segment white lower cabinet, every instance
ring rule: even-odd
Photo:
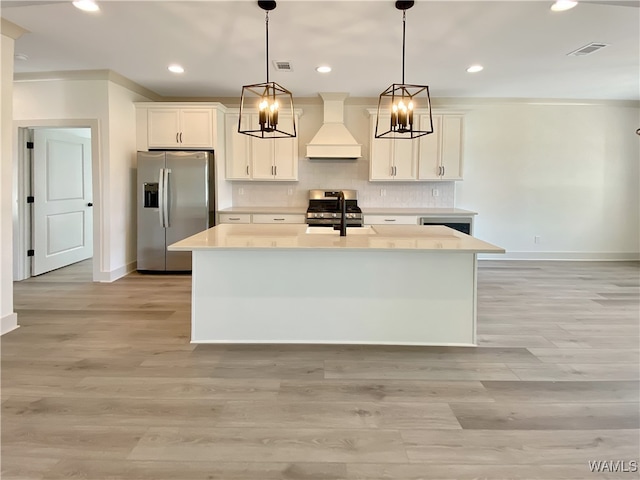
[[[225,118],[226,126],[226,179],[231,180],[293,181],[298,180],[298,142],[297,137],[289,138],[258,138],[238,133],[239,113],[228,113]],[[281,115],[281,122],[291,122],[291,119]],[[294,121],[298,122],[297,115]]]
[[[297,214],[260,213],[219,213],[219,224],[226,223],[248,224],[252,223],[257,224],[306,224],[306,213]]]
[[[364,215],[364,223],[367,225],[418,225],[418,217],[410,215]]]
[[[257,224],[276,224],[280,223],[287,224],[302,224],[306,223],[306,215],[302,214],[252,214],[252,223]]]
[[[219,213],[219,223],[232,223],[247,224],[251,223],[251,214],[239,214],[223,213]]]

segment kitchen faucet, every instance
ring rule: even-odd
[[[344,192],[340,191],[337,196],[337,209],[340,214],[340,236],[346,236],[346,202]]]

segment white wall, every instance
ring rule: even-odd
[[[109,119],[109,176],[110,208],[112,212],[109,228],[109,240],[111,255],[109,266],[109,272],[115,272],[118,277],[135,269],[135,265],[137,253],[136,244],[136,208],[136,122],[134,102],[148,100],[120,85],[109,82],[108,89]]]
[[[456,186],[456,206],[480,212],[473,226],[477,237],[506,248],[507,258],[620,259],[638,259],[640,214],[639,179],[640,137],[634,133],[640,125],[640,109],[634,103],[611,102],[598,105],[579,105],[479,102],[468,105],[466,118],[465,165],[465,180]],[[533,240],[539,235],[539,244]]]
[[[0,174],[0,335],[17,328],[17,316],[14,311],[13,300],[12,222],[13,212],[12,192],[13,184],[12,153],[12,109],[14,38],[5,35],[5,25],[3,20],[0,42],[1,55],[0,92],[1,129],[0,134],[1,149]]]
[[[98,157],[93,162],[99,181],[94,183],[94,219],[99,238],[94,250],[94,280],[113,281],[134,268],[135,256],[135,211],[132,205],[133,186],[135,171],[135,112],[132,101],[143,101],[148,99],[108,80],[60,80],[14,81],[14,120],[24,125],[36,120],[41,125],[43,120],[78,119],[97,120],[99,127],[97,140],[99,147]]]

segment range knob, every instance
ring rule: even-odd
[[[333,213],[332,216],[333,218],[337,218],[337,213]]]
[[[314,217],[317,218],[321,215],[318,213],[314,213]]]

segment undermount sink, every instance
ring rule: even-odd
[[[331,228],[333,227],[323,227],[311,226],[306,229],[305,234],[313,234],[334,235],[339,236],[341,231]],[[373,235],[377,233],[372,226],[364,226],[362,227],[347,227],[347,236],[352,235]]]

